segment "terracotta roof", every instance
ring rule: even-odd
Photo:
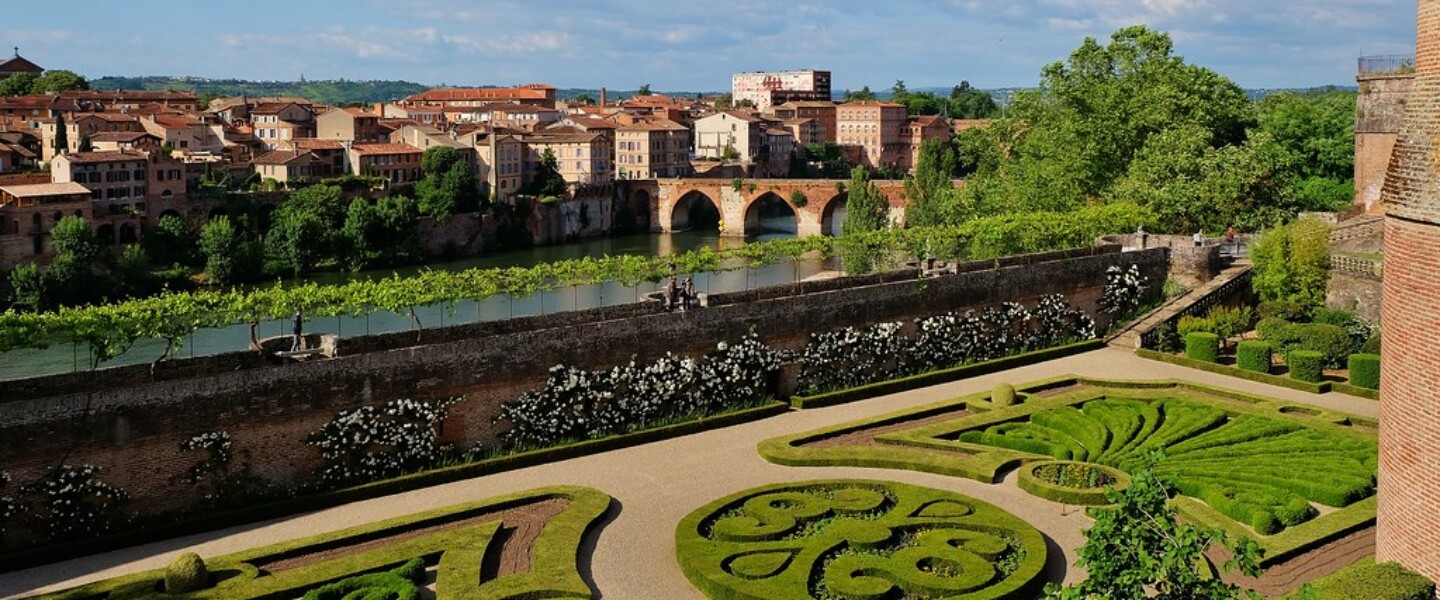
[[[78,122],[83,119],[90,118],[96,118],[111,122],[139,122],[139,117],[135,115],[116,113],[83,113],[85,114],[74,115],[69,118],[69,122]]]
[[[149,137],[159,141],[159,137],[149,133],[141,131],[142,132],[102,132],[96,133],[90,136],[91,142],[109,142],[126,143],[133,142],[145,137]]]
[[[838,104],[830,101],[789,101],[776,106],[776,108],[784,107],[797,108],[834,108]]]
[[[541,84],[529,84],[531,85],[512,88],[452,88],[428,90],[405,98],[404,102],[436,102],[517,99],[542,100],[547,99],[547,90],[555,88]]]
[[[0,190],[13,196],[23,198],[62,195],[77,195],[82,194],[89,196],[90,190],[84,186],[74,182],[61,182],[57,183],[29,184],[0,186]]]
[[[250,111],[253,114],[277,114],[290,106],[301,106],[297,103],[291,102],[275,102],[271,103],[264,103],[255,105]]]
[[[906,105],[890,102],[871,100],[855,101],[842,103],[837,105],[839,107],[864,107],[905,108]]]
[[[808,123],[815,122],[816,119],[808,117],[798,118],[787,119],[782,122],[787,126],[802,125]]]
[[[595,133],[569,133],[551,134],[543,132],[538,132],[524,136],[523,140],[529,143],[542,145],[553,144],[593,143],[601,139],[607,138],[603,134]]]
[[[336,150],[343,149],[344,145],[341,140],[333,139],[303,138],[291,139],[291,146],[300,150]]]
[[[128,161],[145,161],[148,157],[146,153],[133,151],[110,151],[104,152],[69,153],[62,155],[72,163],[81,164]]]
[[[353,144],[352,149],[359,154],[365,155],[370,154],[419,154],[423,152],[421,149],[412,145],[403,143],[365,143],[363,144]]]
[[[22,158],[33,159],[38,157],[35,153],[21,144],[8,142],[0,143],[0,148],[4,148],[10,152],[20,155]]]
[[[619,131],[685,131],[689,129],[681,124],[668,119],[652,119],[654,120],[638,121],[629,125],[623,125],[619,127]]]
[[[252,164],[259,165],[282,165],[291,163],[301,159],[307,159],[311,162],[321,160],[310,151],[286,150],[276,150],[257,157],[252,160]]]
[[[10,58],[0,61],[0,72],[12,73],[19,72],[27,72],[40,73],[45,70],[38,65],[16,54],[16,55]]]
[[[743,111],[737,110],[727,110],[715,114],[725,114],[744,121],[754,123],[763,121],[762,119],[753,115],[753,114]]]

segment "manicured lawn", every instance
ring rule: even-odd
[[[435,565],[439,598],[592,598],[592,592],[578,572],[577,559],[581,540],[610,506],[610,497],[589,488],[553,487],[442,509],[219,557],[205,557],[214,586],[194,592],[189,597],[222,600],[264,598],[296,598],[323,587],[319,597],[348,597],[341,590],[385,588],[404,593],[416,591],[417,569]],[[41,597],[45,599],[75,599],[105,597],[114,600],[155,596],[166,574],[164,569],[128,575]],[[498,533],[503,525],[513,528],[526,512],[555,513],[537,525],[544,527],[523,557],[529,569],[503,574],[486,566],[486,557],[516,551],[502,547]]]
[[[762,442],[760,452],[771,462],[795,466],[841,465],[919,470],[994,482],[1000,473],[1023,463],[1054,459],[1089,462],[1129,471],[1161,452],[1165,457],[1155,469],[1181,492],[1175,503],[1187,517],[1254,538],[1265,550],[1268,564],[1373,522],[1376,437],[1373,421],[1282,401],[1178,381],[1136,382],[1066,378],[1016,387],[1022,402],[1013,406],[992,406],[987,393],[823,430]],[[864,443],[834,444],[827,439],[868,439],[855,433],[885,428]]]
[[[746,491],[710,503],[684,518],[676,530],[678,560],[687,577],[710,598],[772,600],[889,598],[977,600],[1028,599],[1037,594],[1047,553],[1045,540],[1033,526],[995,506],[951,492],[892,482],[861,480],[830,480],[779,484]]]

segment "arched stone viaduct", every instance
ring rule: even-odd
[[[677,178],[673,179],[627,181],[623,193],[638,219],[647,219],[651,232],[671,232],[688,228],[689,209],[697,202],[710,202],[721,216],[722,234],[728,236],[744,236],[759,233],[760,207],[764,200],[772,204],[777,200],[790,208],[796,219],[796,233],[800,236],[831,234],[838,230],[841,221],[835,217],[837,209],[843,207],[848,196],[840,184],[847,184],[847,180],[785,179],[744,179],[737,190],[733,180],[720,179]],[[878,188],[889,201],[892,222],[902,222],[906,202],[903,181],[875,181]],[[801,206],[794,206],[795,192],[800,192],[806,198]]]

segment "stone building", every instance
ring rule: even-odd
[[[1382,302],[1382,365],[1380,407],[1376,558],[1382,561],[1395,561],[1434,580],[1440,578],[1440,501],[1440,420],[1435,417],[1440,408],[1440,284],[1440,180],[1440,0],[1419,0],[1416,74],[1381,196],[1385,206],[1385,269]]]
[[[1414,60],[1410,57],[1385,56],[1360,58],[1357,76],[1358,92],[1354,132],[1355,138],[1355,204],[1364,206],[1365,212],[1379,212],[1381,190],[1405,113],[1406,101],[1414,80]]]

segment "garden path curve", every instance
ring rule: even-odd
[[[813,479],[862,478],[891,480],[955,491],[998,506],[1033,524],[1053,542],[1050,573],[1064,572],[1068,582],[1083,576],[1072,564],[1090,520],[1077,508],[1057,505],[1020,491],[1012,476],[997,486],[966,479],[899,470],[821,467],[797,468],[768,464],[755,450],[759,442],[987,390],[1000,382],[1022,383],[1070,374],[1113,379],[1185,379],[1371,417],[1378,417],[1378,403],[1336,393],[1316,395],[1143,359],[1120,349],[1108,348],[1027,367],[830,408],[792,412],[761,421],[660,442],[422,489],[279,519],[143,545],[0,576],[0,598],[56,590],[140,570],[165,566],[180,550],[213,556],[548,485],[577,485],[594,487],[616,498],[618,511],[593,542],[594,554],[579,558],[584,573],[607,599],[652,598],[682,599],[702,598],[682,574],[674,555],[674,529],[683,516],[717,498],[766,484]]]

